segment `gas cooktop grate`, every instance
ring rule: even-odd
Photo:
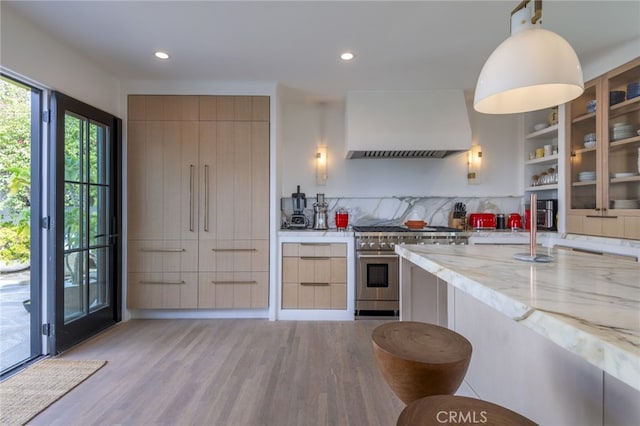
[[[442,226],[429,226],[425,228],[421,229],[412,229],[407,227],[399,226],[377,226],[353,226],[352,229],[356,232],[385,232],[389,233],[402,232],[460,232],[461,230],[453,228]]]

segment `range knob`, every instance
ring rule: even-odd
[[[370,242],[369,244],[369,248],[374,248],[376,244],[375,242]]]
[[[367,243],[366,245],[366,242],[361,241],[359,244],[359,247],[362,248],[366,247]]]
[[[390,248],[394,248],[395,247],[395,243],[394,242],[390,242],[389,245]]]
[[[382,248],[386,247],[387,245],[387,243],[385,242],[380,242],[379,247]]]

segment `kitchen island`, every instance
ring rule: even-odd
[[[439,323],[460,332],[472,342],[474,352],[466,381],[466,391],[472,395],[506,406],[542,424],[634,424],[639,417],[640,395],[640,264],[634,260],[613,256],[578,252],[561,248],[538,248],[538,253],[553,256],[552,263],[530,263],[514,260],[512,255],[527,251],[528,247],[504,245],[464,246],[396,246],[396,251],[401,257],[401,320],[422,320]]]

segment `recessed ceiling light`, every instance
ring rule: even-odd
[[[156,57],[160,59],[169,59],[169,57],[170,57],[168,53],[161,51],[156,51],[155,54]]]
[[[351,52],[343,52],[340,56],[341,59],[345,61],[349,61],[353,59],[355,55]]]

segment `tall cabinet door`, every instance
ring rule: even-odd
[[[167,96],[132,96],[129,103],[128,144],[128,307],[133,308],[197,308],[197,281],[198,197],[198,132],[197,97]]]
[[[201,98],[201,119],[204,111],[207,115],[200,123],[200,155],[202,178],[202,185],[205,189],[202,200],[199,254],[201,276],[199,286],[199,308],[268,308],[268,223],[269,141],[268,98],[218,96]],[[266,114],[262,111],[266,101]],[[254,119],[266,117],[264,121]],[[204,102],[208,107],[202,108]]]

